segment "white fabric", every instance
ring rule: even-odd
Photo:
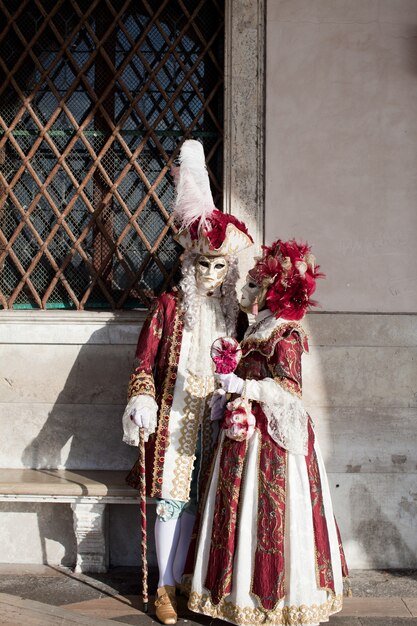
[[[167,585],[175,586],[175,580],[173,572],[173,567],[179,539],[181,523],[181,518],[177,518],[166,521],[162,521],[157,517],[155,524],[154,534],[159,574],[158,588]]]
[[[210,353],[211,347],[214,340],[227,334],[226,326],[221,306],[220,291],[219,289],[211,296],[207,296],[206,292],[197,291],[196,297],[199,301],[199,314],[192,330],[191,348],[187,360],[187,368],[190,373],[202,377],[212,376],[214,373],[214,365]]]
[[[224,413],[224,409],[227,399],[226,392],[221,388],[215,391],[212,395],[209,405],[211,409],[211,413],[210,418],[212,421],[216,421],[222,418]]]
[[[134,446],[138,446],[139,440],[139,427],[142,425],[145,431],[145,441],[148,441],[149,435],[155,432],[157,423],[157,417],[158,405],[152,396],[142,394],[131,397],[126,407],[122,418],[123,430],[123,441],[128,444]]]
[[[244,385],[245,381],[232,372],[227,374],[217,374],[216,378],[221,382],[223,390],[228,393],[236,393],[240,395],[244,389]]]
[[[285,606],[293,606],[300,616],[300,625],[315,626],[316,621],[306,621],[305,609],[329,605],[329,613],[335,612],[331,608],[332,600],[329,592],[317,588],[315,561],[314,533],[312,523],[310,488],[305,460],[303,456],[287,453],[288,465],[286,503],[285,544],[285,586],[286,596],[278,605],[274,612],[265,613],[263,624],[280,624],[279,611]],[[257,536],[258,476],[259,432],[255,431],[253,437],[249,440],[242,480],[237,527],[237,540],[232,579],[232,591],[225,599],[226,604],[237,608],[238,612],[244,615],[259,607],[258,600],[250,592]],[[200,598],[209,594],[204,585],[207,572],[217,484],[224,437],[222,433],[204,509],[192,584],[191,599],[194,603],[193,594]],[[323,493],[325,514],[329,533],[332,566],[334,574],[336,595],[341,596],[343,592],[339,549],[328,484],[325,476],[320,451],[317,446],[316,451],[318,457]],[[222,612],[223,602],[217,608],[212,604],[209,595],[207,599],[202,599],[198,612],[234,623],[251,623],[230,620],[230,611]]]
[[[188,497],[188,488],[193,467],[195,450],[184,452],[184,441],[186,449],[190,448],[188,443],[192,440],[196,433],[206,410],[206,399],[215,389],[214,372],[214,365],[210,355],[210,348],[215,339],[226,335],[226,325],[220,303],[220,298],[215,295],[203,297],[200,293],[201,301],[200,314],[196,324],[191,331],[184,327],[177,371],[177,376],[173,400],[170,412],[169,424],[170,444],[165,453],[163,470],[162,493],[162,498],[186,501]],[[181,468],[181,481],[178,480],[178,473]],[[189,480],[185,479],[188,471]]]
[[[140,428],[149,429],[150,422],[152,413],[152,409],[146,406],[139,409],[133,409],[133,412],[131,413],[131,417],[136,425]]]
[[[180,533],[173,565],[173,576],[176,582],[177,583],[181,583],[184,572],[184,570],[195,521],[195,515],[184,512],[179,519],[180,523]]]
[[[258,313],[253,324],[250,325],[246,331],[245,335],[245,339],[249,337],[256,337],[256,339],[268,339],[275,328],[280,325],[288,322],[282,318],[276,319],[273,313],[268,309],[264,309]]]
[[[306,455],[308,451],[308,415],[303,406],[300,398],[283,388],[272,379],[267,378],[259,381],[251,380],[245,380],[244,397],[260,402],[263,410],[268,420],[268,432],[274,441],[282,447],[292,453]]]

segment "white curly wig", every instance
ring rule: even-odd
[[[195,265],[196,259],[202,254],[184,250],[181,270],[183,276],[179,284],[183,294],[183,299],[184,321],[186,329],[191,330],[195,324],[198,315],[199,305],[197,295],[197,286],[195,278]],[[239,278],[238,264],[238,260],[236,256],[227,256],[228,268],[227,273],[221,287],[221,307],[225,318],[227,331],[228,335],[235,336],[236,323],[239,311],[238,299],[236,289],[236,285]]]

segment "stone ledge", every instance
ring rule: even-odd
[[[126,471],[90,470],[81,470],[77,471],[45,469],[0,469],[0,496],[20,496],[22,500],[26,495],[29,499],[31,496],[58,498],[59,496],[76,497],[111,498],[123,498],[138,499],[138,492],[125,483]]]
[[[0,311],[0,343],[9,344],[109,344],[136,345],[140,328],[147,315],[147,310],[111,312],[89,311]],[[406,347],[417,346],[417,314],[385,313],[312,312],[308,314],[303,323],[309,337],[310,346],[314,349],[322,347],[331,348],[356,347]]]

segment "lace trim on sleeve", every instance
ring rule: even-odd
[[[274,379],[264,379],[260,381],[247,380],[245,385],[244,394],[247,398],[260,402],[268,422],[268,433],[276,443],[293,454],[307,455],[308,451],[308,415],[303,406],[300,398],[283,388]]]

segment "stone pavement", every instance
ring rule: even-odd
[[[88,624],[92,626],[115,626],[119,624],[142,626],[156,626],[152,600],[149,613],[145,614],[141,611],[140,582],[140,571],[134,568],[116,568],[103,575],[77,575],[67,568],[47,566],[23,565],[0,565],[0,625],[5,626],[74,626],[78,624]],[[351,572],[351,580],[354,597],[345,599],[343,611],[330,619],[329,626],[417,626],[417,572],[410,570],[363,570]],[[186,598],[180,597],[179,601],[182,617],[179,621],[179,626],[225,626],[225,622],[194,614],[186,609]],[[150,589],[155,589],[155,572],[150,572]]]

